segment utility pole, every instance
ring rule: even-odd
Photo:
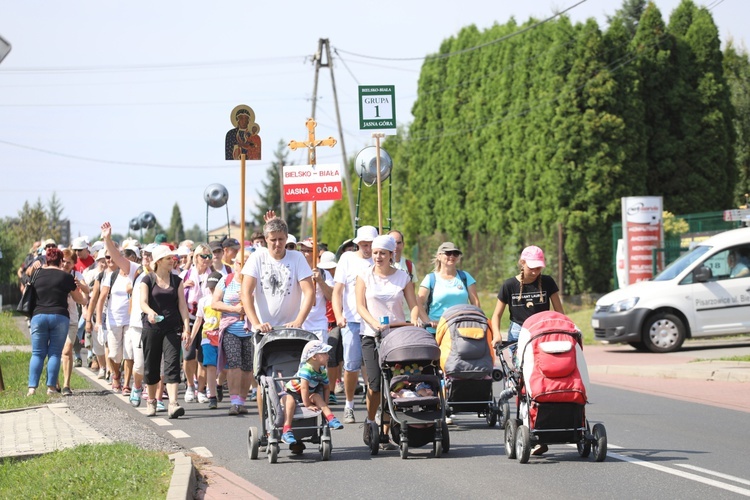
[[[318,81],[320,68],[328,68],[330,72],[339,136],[339,142],[341,147],[342,157],[342,161],[343,183],[345,187],[350,213],[350,220],[353,234],[355,231],[355,209],[351,183],[349,172],[342,125],[332,62],[331,57],[330,44],[328,39],[319,39],[318,48],[314,56],[315,72],[312,105],[312,118],[316,119],[316,110]],[[325,51],[325,64],[322,60]],[[307,209],[303,212],[306,216]]]

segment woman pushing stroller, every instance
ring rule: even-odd
[[[369,446],[369,423],[374,421],[381,401],[381,383],[382,375],[376,345],[376,339],[383,331],[380,318],[387,317],[389,326],[404,325],[406,320],[402,305],[405,299],[411,314],[410,320],[414,323],[419,319],[428,324],[430,318],[417,304],[416,296],[408,272],[391,267],[396,245],[395,239],[389,235],[376,236],[372,243],[372,251],[373,265],[358,276],[355,289],[357,310],[362,318],[363,326],[361,334],[362,354],[368,381],[366,401],[367,405],[367,417],[364,427],[364,443]],[[383,443],[383,449],[396,449],[395,443]]]

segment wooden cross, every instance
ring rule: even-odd
[[[308,161],[310,165],[316,165],[316,147],[321,146],[328,146],[332,147],[336,145],[337,141],[332,137],[320,140],[316,140],[315,135],[315,129],[317,125],[316,121],[312,118],[309,118],[306,122],[306,126],[308,130],[308,142],[300,141],[295,141],[293,140],[289,142],[288,147],[293,150],[303,147],[308,147]]]
[[[291,140],[288,145],[290,149],[295,150],[306,146],[308,150],[308,163],[314,167],[316,164],[316,148],[319,146],[327,146],[332,147],[336,145],[337,141],[332,137],[325,139],[319,140],[315,138],[315,129],[317,125],[316,121],[312,118],[308,118],[306,122],[306,127],[308,130],[308,141],[297,141]],[[313,264],[316,265],[318,257],[317,236],[317,206],[315,200],[312,203],[312,221],[313,255]],[[305,238],[301,234],[300,239]]]

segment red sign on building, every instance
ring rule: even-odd
[[[299,165],[283,166],[283,173],[284,200],[286,203],[320,201],[334,201],[342,198],[342,187],[340,169],[338,164],[325,164],[321,165]]]

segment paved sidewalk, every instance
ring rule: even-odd
[[[83,444],[108,443],[112,441],[96,431],[70,411],[67,405],[62,402],[39,407],[16,411],[8,411],[0,413],[0,457],[19,457],[40,455],[46,453]]]

